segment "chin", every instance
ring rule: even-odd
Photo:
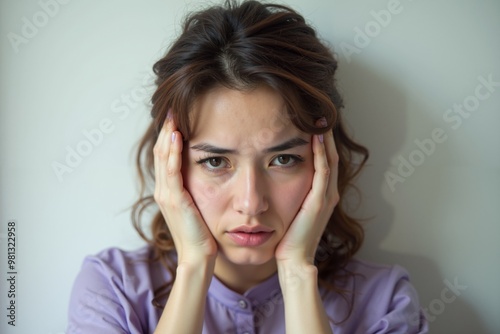
[[[218,255],[224,258],[229,262],[235,265],[255,265],[257,266],[266,264],[275,259],[274,254],[274,249],[264,248],[240,248],[236,248],[222,249]]]

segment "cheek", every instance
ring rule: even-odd
[[[203,179],[195,174],[197,173],[187,168],[183,173],[184,186],[191,196],[194,202],[203,215],[203,212],[211,206],[209,204],[216,200],[219,195],[215,186],[212,184],[203,180]]]
[[[184,186],[191,196],[199,211],[211,231],[214,232],[216,221],[216,217],[220,217],[223,210],[224,204],[223,192],[220,190],[222,189],[215,184],[207,180],[197,171],[195,166],[191,166],[187,167],[183,167],[183,176]]]
[[[207,203],[215,196],[215,188],[203,181],[203,179],[197,170],[197,166],[190,160],[194,159],[185,152],[183,152],[182,170],[183,184],[185,188],[190,194],[195,203],[201,212],[201,208],[207,207]]]
[[[313,172],[308,172],[295,179],[280,185],[278,189],[276,189],[274,197],[274,203],[281,218],[287,228],[294,218],[295,217],[311,188],[312,182]],[[286,193],[286,197],[282,195]]]
[[[215,204],[220,202],[220,193],[214,185],[196,178],[191,177],[187,179],[186,188],[191,195],[195,203],[202,214],[209,212],[210,208]]]

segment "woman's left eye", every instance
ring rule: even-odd
[[[272,160],[271,165],[275,166],[284,167],[289,167],[305,160],[299,156],[291,155],[280,155],[278,156],[277,156]]]

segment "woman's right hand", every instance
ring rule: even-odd
[[[191,196],[184,186],[181,171],[183,142],[181,133],[176,128],[172,119],[167,116],[154,147],[155,187],[154,198],[158,205],[166,222],[175,245],[178,257],[178,263],[196,264],[208,260],[214,260],[217,255],[217,245]]]

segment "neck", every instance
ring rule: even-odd
[[[276,259],[272,259],[266,263],[258,265],[235,265],[219,254],[216,260],[214,271],[214,275],[225,285],[230,289],[238,293],[242,294],[254,286],[264,281],[276,273],[277,269]]]

